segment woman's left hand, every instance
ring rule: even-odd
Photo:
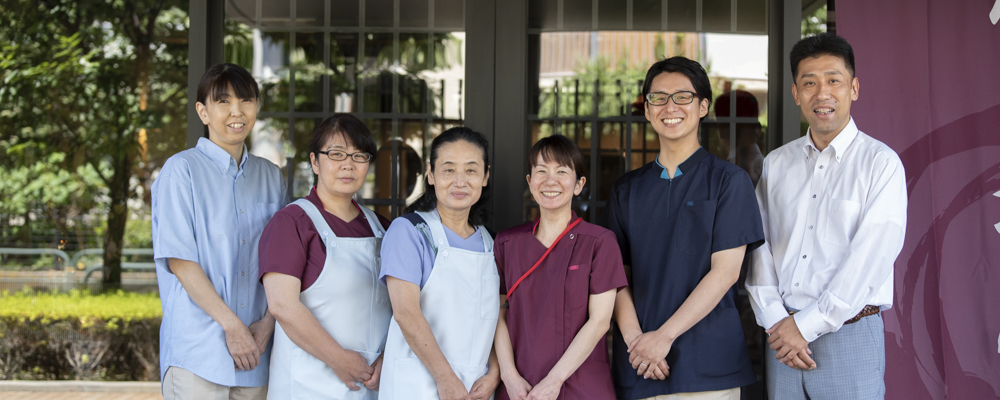
[[[532,388],[526,400],[555,400],[559,395],[561,388],[563,382],[557,380],[550,377],[546,377],[540,382]]]
[[[469,394],[472,400],[489,400],[494,393],[499,383],[499,374],[495,373],[488,373],[481,377],[473,384],[472,389]]]
[[[384,352],[371,364],[374,370],[370,379],[364,382],[363,383],[366,388],[377,391],[379,389],[380,381],[380,374],[383,361]]]

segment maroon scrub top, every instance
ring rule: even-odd
[[[308,289],[317,279],[322,271],[326,260],[326,246],[312,221],[303,209],[296,205],[290,204],[274,214],[262,233],[258,248],[259,262],[259,281],[266,273],[275,272],[297,277],[301,282],[301,291]],[[314,186],[305,198],[316,206],[336,237],[359,238],[370,237],[374,235],[365,215],[359,208],[359,215],[351,221],[344,221],[325,210]],[[376,214],[383,228],[387,228],[390,222],[380,215]]]
[[[567,233],[538,268],[520,283],[510,297],[507,313],[507,324],[518,372],[532,386],[538,384],[549,372],[563,355],[576,335],[588,319],[589,296],[628,286],[616,237],[607,229],[583,221]],[[500,232],[496,239],[494,252],[500,277],[500,293],[504,294],[547,250],[533,235],[534,223],[528,223]],[[558,399],[614,399],[615,393],[608,358],[606,340],[603,335],[590,355],[564,383]],[[502,382],[497,394],[500,400],[510,399]]]

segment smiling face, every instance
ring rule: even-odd
[[[242,99],[237,97],[231,85],[217,98],[208,95],[205,103],[198,102],[196,106],[197,112],[203,124],[207,125],[209,133],[209,139],[227,151],[231,151],[242,146],[245,139],[255,124],[258,104],[257,98]]]
[[[434,186],[437,204],[437,208],[445,208],[455,212],[468,212],[471,208],[481,197],[483,188],[487,185],[489,173],[486,169],[483,153],[483,149],[474,144],[464,140],[459,140],[440,145],[433,167],[428,163],[428,183]]]
[[[823,55],[803,59],[799,62],[798,71],[792,90],[796,104],[800,106],[803,115],[809,124],[811,132],[828,142],[847,126],[850,120],[850,109],[852,101],[858,100],[859,84],[857,77],[852,77],[842,58],[832,55]]]
[[[542,211],[559,211],[571,207],[573,197],[580,194],[586,181],[585,177],[577,177],[573,167],[561,164],[553,160],[547,161],[539,154],[527,178],[530,192]]]
[[[698,140],[697,133],[701,117],[707,116],[709,105],[709,100],[696,96],[694,102],[684,105],[677,105],[673,100],[669,100],[665,105],[657,106],[645,102],[645,115],[661,139],[673,142],[686,142],[693,141],[696,145]],[[689,78],[681,72],[663,72],[656,76],[652,81],[650,88],[650,93],[657,92],[671,94],[682,91],[696,92]]]
[[[318,176],[317,183],[317,192],[323,197],[330,197],[348,200],[361,189],[369,170],[370,162],[360,163],[349,157],[341,161],[332,160],[325,154],[309,153],[313,171]],[[332,136],[326,145],[322,147],[320,151],[342,151],[348,153],[363,152],[347,141],[343,134],[337,133]]]

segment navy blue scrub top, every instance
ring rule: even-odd
[[[745,245],[748,252],[764,242],[762,224],[752,181],[744,170],[700,148],[679,166],[673,179],[669,179],[664,168],[654,161],[624,175],[615,184],[603,215],[602,225],[616,234],[625,265],[631,265],[632,275],[631,288],[639,321],[643,332],[657,330],[678,309],[710,270],[712,253]],[[612,367],[618,399],[638,399],[667,394],[721,390],[752,384],[755,380],[749,359],[739,315],[735,305],[736,285],[732,286],[712,312],[676,340],[667,356],[671,374],[665,381],[639,378],[628,360],[627,345],[616,328],[614,334]]]

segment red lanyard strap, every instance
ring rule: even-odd
[[[538,261],[516,281],[506,293],[506,300],[508,301],[514,291],[526,277],[532,273],[547,257],[550,253],[560,241],[566,233],[570,231],[575,226],[581,222],[583,219],[578,217],[577,219],[567,226],[567,227],[555,240],[548,248]]]

